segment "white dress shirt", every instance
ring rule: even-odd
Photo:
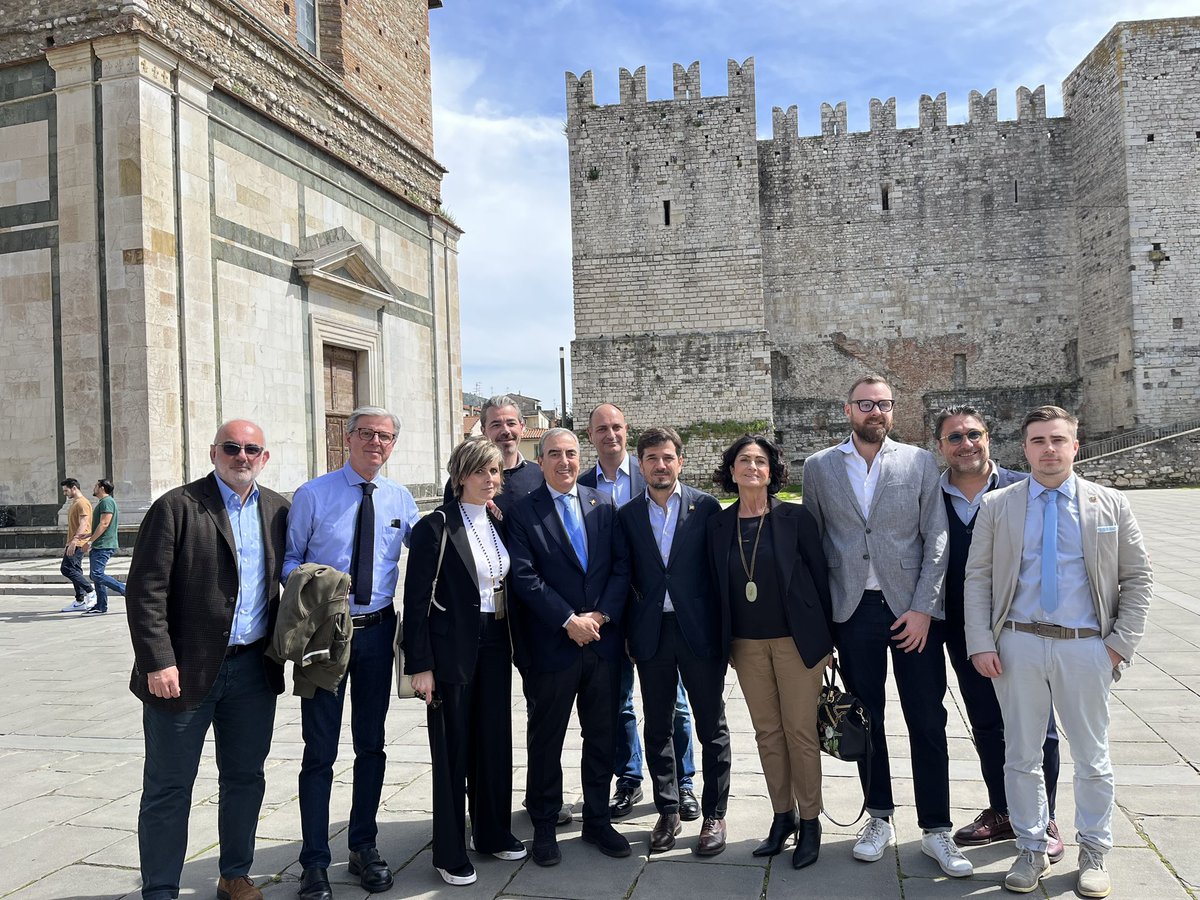
[[[877,486],[880,470],[878,454],[871,466],[860,453],[851,437],[838,446],[844,455],[845,465],[847,474],[864,519],[869,518],[872,500]],[[881,587],[874,566],[874,561],[869,559],[865,590],[880,591]]]

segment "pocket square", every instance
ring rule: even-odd
[[[1097,533],[1115,533],[1119,530],[1117,525],[1098,525],[1097,528]]]

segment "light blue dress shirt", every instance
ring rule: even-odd
[[[306,562],[328,565],[342,572],[349,572],[358,510],[363,497],[361,485],[365,480],[347,463],[340,469],[318,477],[302,485],[294,494],[288,517],[287,544],[283,568],[284,582],[294,569]],[[411,529],[419,519],[419,512],[415,501],[406,486],[377,475],[372,482],[376,486],[372,496],[375,513],[375,558],[373,570],[373,592],[368,604],[359,604],[352,593],[351,614],[359,615],[382,610],[392,605],[398,580],[398,563],[403,547],[408,545]],[[399,521],[398,527],[391,526],[394,519]]]
[[[239,587],[229,642],[229,646],[251,644],[267,636],[268,620],[267,578],[259,502],[259,490],[255,484],[245,502],[218,476],[214,476],[221,495],[233,534],[237,558]]]
[[[951,469],[947,468],[940,475],[940,485],[945,494],[950,497],[952,506],[963,524],[970,525],[979,508],[986,493],[994,489],[997,485],[999,478],[999,472],[995,461],[989,461],[990,473],[987,481],[984,486],[973,499],[969,499],[956,487],[950,483],[950,477]]]
[[[649,513],[649,521],[664,567],[669,561],[674,533],[678,525],[680,508],[682,500],[682,484],[676,480],[674,490],[667,500],[666,508],[660,507],[650,495],[647,488],[646,496]],[[672,613],[674,609],[668,589],[665,593],[663,611]]]
[[[606,476],[598,461],[596,465],[596,489],[612,498],[615,505],[620,508],[631,499],[632,480],[629,471],[629,456],[626,454],[616,473],[614,480],[610,481]]]
[[[1084,561],[1076,477],[1072,474],[1057,490],[1058,517],[1056,535],[1059,606],[1050,613],[1041,606],[1041,569],[1043,521],[1046,503],[1042,496],[1048,489],[1032,478],[1028,479],[1028,499],[1024,526],[1022,559],[1015,596],[1009,618],[1019,622],[1044,622],[1071,628],[1099,628]]]

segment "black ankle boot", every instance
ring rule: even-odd
[[[783,813],[776,813],[773,817],[772,823],[767,837],[757,848],[752,851],[752,855],[756,857],[774,856],[782,852],[787,838],[797,830],[799,820],[794,809]]]
[[[821,840],[821,827],[819,818],[800,819],[796,845],[792,860],[793,867],[797,869],[803,868],[816,862],[818,858]]]

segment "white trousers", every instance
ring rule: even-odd
[[[1004,673],[993,681],[1005,724],[1005,788],[1018,848],[1046,852],[1049,811],[1042,768],[1042,748],[1052,703],[1060,730],[1067,736],[1074,768],[1075,821],[1077,841],[1103,853],[1111,850],[1114,782],[1108,746],[1109,694],[1113,680],[1112,663],[1102,638],[1054,639],[1004,629],[997,646]]]

